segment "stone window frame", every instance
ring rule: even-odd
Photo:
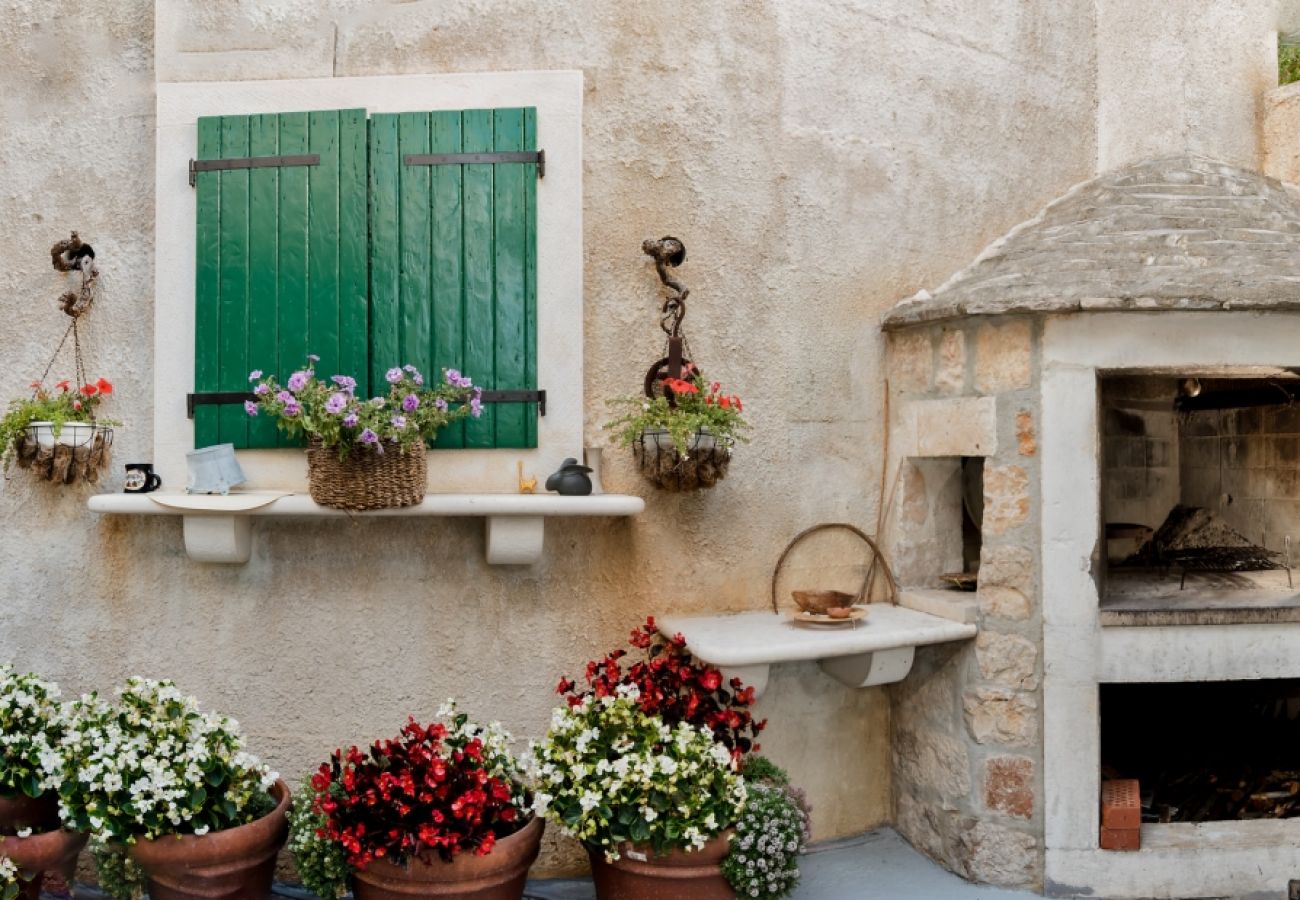
[[[166,82],[157,84],[156,169],[155,176],[154,465],[170,488],[185,485],[185,453],[193,448],[193,425],[186,413],[186,395],[194,390],[195,334],[195,193],[188,183],[188,161],[197,154],[197,121],[200,116],[362,108],[372,113],[534,106],[537,110],[537,146],[547,152],[546,174],[537,185],[537,386],[547,391],[547,412],[538,421],[538,446],[534,449],[471,449],[439,452],[429,470],[430,491],[476,492],[516,490],[516,459],[533,473],[549,473],[567,456],[579,455],[583,445],[583,306],[582,131],[583,72],[558,70],[425,75],[401,75],[222,82]],[[239,450],[239,460],[249,480],[246,487],[303,491],[307,485],[305,453],[279,450]]]
[[[1041,570],[1043,574],[1043,692],[1045,885],[1048,896],[1086,891],[1101,896],[1142,896],[1166,891],[1186,896],[1236,893],[1233,886],[1258,880],[1259,872],[1300,872],[1300,820],[1216,822],[1210,831],[1195,825],[1165,825],[1146,834],[1156,840],[1141,853],[1119,853],[1099,850],[1100,734],[1098,685],[1104,682],[1225,680],[1300,677],[1300,660],[1293,651],[1300,642],[1300,624],[1160,627],[1101,627],[1097,554],[1102,553],[1099,377],[1106,374],[1174,374],[1300,365],[1294,313],[1177,312],[1087,314],[1047,318],[1042,341],[1040,448],[1041,460]]]

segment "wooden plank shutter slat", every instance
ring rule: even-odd
[[[261,366],[265,360],[277,360],[279,331],[277,318],[279,278],[278,266],[279,168],[258,168],[249,172],[249,267],[248,368]],[[279,121],[275,114],[251,116],[250,122],[249,153],[254,156],[273,156],[279,154]],[[249,447],[277,446],[277,429],[273,419],[263,416],[247,421]],[[238,389],[249,390],[246,380]]]
[[[385,370],[399,354],[400,290],[400,234],[397,199],[399,189],[398,116],[390,114],[375,114],[369,121],[370,162],[369,166],[370,300],[370,360],[371,382],[376,393],[381,390]]]
[[[369,306],[368,266],[367,151],[366,110],[355,109],[340,111],[339,240],[339,359],[337,372],[358,379],[358,393],[367,397],[369,388],[369,341],[368,328]]]
[[[220,252],[218,350],[219,360],[218,391],[246,390],[248,365],[249,211],[249,170],[231,170],[220,174],[222,185],[220,200]],[[249,155],[249,122],[247,116],[224,116],[221,121],[222,157],[244,157]],[[247,415],[239,405],[222,405],[218,414],[218,442],[247,447]]]
[[[442,368],[464,369],[463,235],[462,170],[460,166],[431,166],[432,216],[431,236],[433,332],[433,377],[441,377]],[[431,137],[429,153],[462,153],[462,115],[457,111],[443,111],[430,114]],[[434,447],[451,449],[464,447],[464,424],[458,422],[439,433]]]
[[[387,366],[412,365],[429,374],[432,361],[430,260],[431,226],[430,167],[399,165],[399,185],[400,279],[399,283],[400,333],[397,356],[383,362]],[[430,136],[429,113],[401,113],[398,118],[398,159],[409,153],[428,153]]]
[[[495,165],[493,192],[494,311],[493,387],[522,388],[527,381],[525,279],[526,209],[524,164]],[[493,404],[495,431],[493,447],[522,447],[527,445],[526,412],[525,403]],[[524,111],[520,109],[498,109],[493,112],[494,151],[515,151],[524,149]]]
[[[308,351],[320,357],[317,367],[323,377],[338,373],[340,360],[339,295],[339,115],[337,111],[309,112],[309,152],[321,155],[320,165],[308,168]]]
[[[283,382],[292,370],[301,365],[310,351],[308,347],[308,207],[309,178],[307,167],[290,167],[279,171],[278,272],[278,356],[255,365],[269,373],[274,371]],[[278,116],[280,146],[282,154],[303,154],[308,152],[308,115],[304,113],[288,113]],[[293,446],[302,442],[278,431],[276,446]]]
[[[485,164],[463,166],[464,268],[464,371],[478,385],[488,389],[496,388],[495,369],[494,299],[493,196],[494,165]],[[489,110],[468,110],[463,113],[463,152],[489,152],[493,150],[493,112]],[[465,447],[495,447],[495,409],[487,404],[480,419],[465,421]]]
[[[219,390],[217,345],[219,330],[220,222],[220,179],[214,174],[198,177],[196,184],[196,290],[195,359],[195,392],[213,392]],[[195,447],[204,447],[218,443],[218,406],[201,406],[196,408],[194,420]],[[221,154],[221,123],[218,117],[205,117],[198,120],[198,153],[201,158],[218,158]]]
[[[536,251],[537,193],[538,172],[536,163],[525,166],[525,250],[525,345],[526,363],[524,388],[538,389],[537,360],[537,255]],[[526,430],[525,447],[534,448],[538,446],[538,404],[528,404],[525,419]],[[537,149],[536,119],[536,108],[526,108],[524,119],[524,148],[530,150]]]

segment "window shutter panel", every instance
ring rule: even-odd
[[[367,318],[366,111],[336,111],[199,118],[198,129],[200,160],[319,153],[320,165],[197,172],[196,351],[195,390],[200,393],[248,391],[248,371],[258,368],[285,378],[313,352],[322,358],[316,367],[321,374],[356,374],[360,389],[367,389]],[[276,446],[285,442],[269,420],[249,419],[240,404],[195,407],[195,447],[228,442],[239,448]]]
[[[458,368],[486,389],[536,389],[536,165],[515,163],[425,166],[404,164],[406,154],[510,151],[536,149],[535,110],[523,108],[422,113],[378,114],[370,119],[371,378],[377,385],[388,367],[410,363],[435,379],[443,368]],[[536,403],[486,404],[482,418],[445,429],[434,446],[524,448],[537,446]]]

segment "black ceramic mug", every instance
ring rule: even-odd
[[[124,491],[128,493],[146,493],[158,489],[161,485],[161,477],[154,473],[152,464],[144,463],[135,463],[125,465],[126,473]]]

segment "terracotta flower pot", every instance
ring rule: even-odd
[[[68,878],[72,877],[78,855],[88,840],[88,835],[57,828],[23,838],[14,836],[0,837],[0,855],[11,859],[24,875],[34,875],[33,880],[25,884],[21,897],[31,900],[39,899],[44,872],[55,871]]]
[[[151,900],[263,900],[271,896],[271,884],[278,852],[288,839],[287,811],[291,800],[288,787],[280,779],[271,791],[278,804],[272,812],[249,824],[203,835],[168,836],[150,840],[140,840],[129,847],[128,856],[143,868],[149,878],[148,891]]]
[[[402,867],[385,860],[377,860],[364,869],[353,873],[353,889],[355,900],[397,900],[414,897],[452,897],[467,900],[519,900],[523,895],[528,870],[538,855],[545,822],[539,817],[534,817],[522,830],[497,841],[491,852],[484,856],[462,853],[449,863],[436,858],[431,863],[415,858]]]
[[[620,858],[612,863],[606,860],[603,849],[587,846],[598,900],[734,900],[735,895],[720,866],[729,851],[732,831],[728,831],[708,841],[699,851],[676,850],[658,857],[650,849],[624,845],[620,850]]]
[[[0,835],[14,834],[20,830],[31,828],[36,831],[49,831],[59,826],[58,796],[56,792],[48,791],[39,797],[32,799],[21,793],[9,794],[0,793]]]

